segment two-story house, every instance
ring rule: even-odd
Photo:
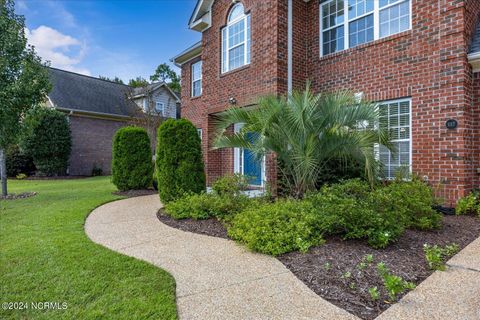
[[[392,178],[400,167],[409,166],[412,172],[429,181],[447,201],[446,205],[454,205],[456,200],[480,184],[480,0],[261,0],[198,0],[189,22],[189,28],[202,33],[202,40],[172,59],[182,70],[182,116],[192,121],[202,133],[203,150],[208,184],[225,173],[237,172],[263,177],[255,183],[275,182],[276,168],[272,155],[259,166],[252,165],[244,150],[212,150],[216,115],[231,106],[243,107],[253,105],[260,95],[271,94],[283,95],[294,89],[303,90],[308,80],[315,91],[320,92],[348,89],[367,99],[378,102],[383,116],[392,134],[399,151],[395,157],[386,150],[380,150],[379,158],[385,166],[385,175]]]

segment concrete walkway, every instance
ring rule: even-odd
[[[118,252],[144,260],[164,269],[175,277],[177,288],[177,306],[180,319],[253,319],[257,320],[268,319],[323,319],[327,320],[359,319],[319,297],[299,280],[280,262],[276,258],[249,252],[232,241],[186,232],[166,226],[157,219],[156,213],[161,206],[158,195],[153,195],[112,202],[97,208],[88,217],[85,226],[86,233],[94,241]]]
[[[299,280],[275,258],[249,252],[232,241],[186,232],[166,226],[156,218],[156,213],[161,206],[157,195],[116,201],[99,207],[90,214],[85,225],[86,234],[94,241],[118,252],[147,261],[168,271],[175,277],[177,286],[177,307],[181,319],[319,319],[360,319],[319,297]],[[377,320],[420,320],[425,319],[480,320],[480,239],[477,239],[448,262],[449,268],[444,272],[436,272],[398,302],[379,316]]]

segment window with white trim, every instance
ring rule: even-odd
[[[201,141],[203,138],[202,129],[201,128],[197,128],[197,133]]]
[[[164,103],[160,102],[161,101],[156,101],[155,104],[155,109],[157,113],[163,116],[164,114],[164,107],[165,107]]]
[[[411,0],[328,0],[320,4],[320,51],[322,56],[347,49],[365,43],[405,31],[411,28]]]
[[[379,146],[378,151],[378,158],[383,165],[383,176],[389,179],[395,178],[395,176],[398,171],[407,169],[411,171],[411,99],[403,99],[401,100],[389,101],[380,103],[379,107],[380,117],[380,121],[379,122],[380,128],[387,129],[390,135],[391,141],[396,149],[395,153],[390,152],[385,146]]]
[[[221,30],[222,38],[222,54],[221,69],[223,73],[239,68],[250,63],[251,29],[250,15],[245,15],[243,6],[241,3],[237,3],[230,11],[227,21],[227,25]]]
[[[201,95],[202,93],[202,61],[198,61],[198,62],[192,64],[191,68],[192,86],[191,84],[192,90],[192,97],[196,97]]]

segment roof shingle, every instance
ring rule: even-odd
[[[131,116],[135,114],[136,104],[127,98],[132,91],[131,87],[113,82],[53,68],[48,68],[49,76],[53,88],[49,95],[50,99],[57,108],[76,110],[80,111],[125,116]]]

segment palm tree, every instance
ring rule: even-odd
[[[227,110],[219,117],[217,125],[218,133],[214,146],[216,148],[230,148],[234,147],[248,149],[259,160],[269,153],[274,153],[281,164],[278,168],[286,179],[293,196],[301,199],[307,191],[313,190],[324,166],[332,159],[355,159],[365,164],[365,172],[372,186],[376,180],[378,166],[374,151],[375,145],[383,145],[392,150],[388,132],[379,128],[379,113],[377,105],[367,102],[360,102],[352,93],[344,91],[330,94],[313,94],[308,84],[304,92],[295,92],[285,97],[268,96],[260,99],[256,108],[232,108]],[[238,133],[227,133],[227,128],[236,123],[245,124]]]

